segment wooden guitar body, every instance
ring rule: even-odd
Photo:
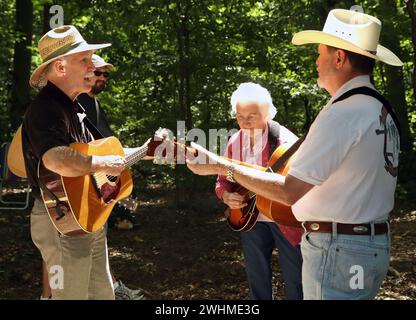
[[[22,135],[21,131],[23,126],[19,126],[13,138],[8,150],[7,158],[7,162],[9,170],[14,174],[22,178],[27,178],[27,175],[23,156],[22,143]]]
[[[256,205],[259,211],[269,218],[278,223],[287,226],[296,227],[301,228],[301,223],[294,217],[293,212],[290,206],[287,206],[279,202],[272,201],[268,199],[261,196],[257,195],[256,200]],[[271,167],[289,148],[291,144],[283,144],[274,151],[268,163],[268,167]],[[289,169],[289,165],[292,158],[289,158],[277,173],[286,176]],[[266,169],[264,167],[264,172]]]
[[[58,211],[56,202],[48,196],[48,194],[42,191],[42,196],[52,222],[61,233],[67,235],[75,235],[98,231],[103,227],[117,201],[130,195],[133,188],[132,177],[129,169],[124,170],[119,177],[113,177],[100,173],[77,177],[63,177],[46,169],[41,163],[38,169],[38,177],[52,193],[59,198],[60,202],[58,205],[65,216],[61,216]],[[110,155],[119,155],[124,156],[123,148],[117,138],[113,137],[106,138],[93,141],[87,144],[79,143],[72,143],[70,147],[84,154],[101,156]]]
[[[253,193],[241,186],[237,185],[236,191],[234,191],[246,196],[247,206],[241,209],[227,209],[225,213],[227,217],[227,221],[232,230],[237,231],[249,231],[256,223],[259,212],[261,212],[270,219],[282,225],[301,228],[300,222],[294,217],[291,207],[278,202],[273,201]],[[268,162],[268,167],[272,167],[281,156],[290,148],[291,144],[286,143],[278,147],[273,153]],[[267,168],[227,158],[229,161],[265,172]],[[277,173],[286,176],[289,169],[291,158],[281,167],[281,168]]]
[[[234,231],[248,231],[252,229],[256,222],[258,217],[259,211],[256,206],[256,195],[243,187],[237,185],[237,188],[233,191],[245,196],[247,204],[244,208],[238,209],[233,209],[227,208],[224,214],[226,215],[228,224],[230,228]]]

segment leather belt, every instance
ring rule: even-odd
[[[351,224],[335,223],[337,234],[358,235],[371,235],[371,224]],[[333,233],[333,222],[312,221],[308,221],[303,223],[303,225],[307,232]],[[386,234],[389,230],[387,221],[383,223],[373,224],[374,228],[374,235]]]

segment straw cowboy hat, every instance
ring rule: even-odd
[[[335,9],[329,12],[326,22],[322,31],[310,30],[303,31],[295,34],[292,39],[292,44],[299,45],[313,43],[317,43],[331,46],[360,54],[386,63],[395,66],[403,66],[402,61],[392,52],[379,44],[379,39],[381,28],[381,23],[379,19],[369,15],[351,10]]]
[[[46,33],[38,42],[38,49],[43,62],[40,66],[35,69],[30,78],[30,85],[35,88],[40,87],[42,82],[44,82],[43,73],[48,64],[60,58],[68,55],[91,50],[96,50],[110,46],[110,43],[100,44],[88,44],[76,28],[71,25],[65,25],[53,29]]]
[[[104,67],[108,67],[108,69],[112,69],[114,66],[112,64],[108,63],[101,57],[95,54],[93,54],[92,57],[92,61],[96,69],[97,68]]]

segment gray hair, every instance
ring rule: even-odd
[[[239,85],[237,89],[233,93],[231,97],[231,104],[232,108],[231,113],[234,117],[237,112],[236,107],[238,102],[252,102],[256,103],[260,106],[265,105],[268,107],[267,114],[268,119],[270,120],[274,118],[277,112],[277,111],[272,102],[271,96],[268,90],[260,85],[252,82],[247,82]]]
[[[58,60],[61,60],[63,65],[66,65],[68,62],[65,56],[55,60],[46,65],[36,84],[34,86],[39,89],[41,89],[46,86],[48,80],[48,76],[52,69],[52,64]]]

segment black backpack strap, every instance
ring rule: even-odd
[[[268,122],[268,136],[269,150],[268,159],[270,159],[270,158],[273,153],[277,148],[277,143],[280,136],[280,124],[275,121],[271,120],[269,121]]]
[[[386,99],[379,93],[375,90],[371,88],[364,86],[356,88],[355,88],[348,91],[343,94],[338,98],[334,100],[332,104],[343,100],[348,98],[353,95],[360,94],[371,96],[380,101],[384,107],[385,107],[392,118],[395,124],[400,136],[401,136],[401,130],[400,123],[396,114],[393,108],[387,99]]]
[[[83,119],[83,121],[88,129],[92,135],[96,140],[104,138],[104,136],[96,126],[90,121],[86,115],[86,113],[84,108],[78,101],[78,105],[80,109],[84,112],[85,116]]]
[[[99,130],[88,118],[89,117],[85,117],[83,120],[83,121],[86,125],[88,129],[96,140],[104,138],[104,136]]]

